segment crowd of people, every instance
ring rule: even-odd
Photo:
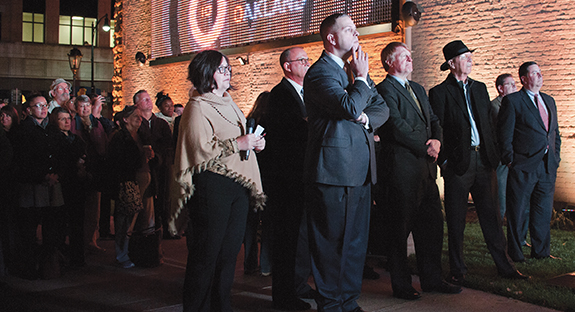
[[[188,76],[194,87],[186,107],[175,105],[167,93],[159,92],[155,104],[159,112],[154,115],[152,99],[145,89],[135,93],[132,104],[109,120],[102,116],[103,98],[98,95],[70,97],[70,83],[58,78],[50,87],[50,103],[40,94],[29,95],[23,106],[24,120],[11,105],[0,108],[2,160],[2,199],[2,239],[5,267],[26,278],[58,276],[55,268],[63,261],[70,267],[84,266],[86,251],[105,252],[97,243],[98,236],[109,237],[109,205],[113,198],[116,260],[122,268],[134,268],[133,233],[179,238],[185,227],[188,256],[183,291],[183,311],[232,311],[231,292],[237,254],[245,242],[245,274],[258,271],[257,227],[262,224],[260,268],[262,276],[272,275],[272,306],[279,310],[308,310],[310,305],[301,299],[316,299],[318,311],[363,312],[357,303],[361,289],[370,232],[370,215],[375,201],[379,221],[377,242],[383,242],[394,298],[418,300],[422,293],[413,287],[407,259],[407,237],[413,234],[421,291],[458,294],[468,271],[463,258],[463,236],[470,192],[473,199],[486,244],[501,278],[522,280],[530,278],[517,270],[514,263],[526,261],[521,246],[531,246],[531,259],[550,258],[550,220],[561,145],[554,99],[541,91],[543,80],[539,66],[534,61],[521,64],[518,77],[524,87],[518,92],[512,74],[501,74],[495,82],[499,96],[491,102],[485,84],[470,78],[474,53],[459,39],[444,45],[444,62],[439,69],[450,72],[444,81],[427,92],[420,84],[408,79],[414,68],[409,46],[394,41],[381,51],[381,63],[389,75],[377,85],[370,77],[368,57],[359,43],[356,26],[347,14],[332,14],[323,21],[319,29],[325,51],[314,64],[302,47],[286,49],[278,59],[285,78],[269,92],[261,93],[247,119],[230,95],[232,72],[228,57],[215,49],[202,51],[189,63]],[[442,273],[443,215],[437,183],[438,166],[444,179],[449,265],[447,277]],[[36,238],[37,225],[42,224],[41,244]],[[315,283],[315,290],[307,282],[311,273]],[[265,133],[254,131],[255,125],[263,126]],[[161,263],[161,247],[155,252]],[[502,226],[507,219],[507,238]],[[530,229],[531,245],[525,240]]]
[[[101,115],[105,105],[105,97],[96,94],[71,96],[71,84],[60,77],[52,82],[49,92],[50,102],[40,93],[29,94],[21,107],[6,105],[1,108],[2,162],[2,210],[0,271],[2,275],[11,274],[30,279],[59,277],[64,271],[86,266],[85,255],[107,251],[98,245],[98,239],[116,239],[116,260],[124,268],[134,267],[128,256],[128,239],[135,232],[163,234],[162,222],[166,222],[170,203],[167,196],[173,158],[172,132],[169,123],[151,113],[153,107],[148,93],[142,90],[136,94],[133,105],[118,113],[111,120]],[[128,212],[129,203],[119,200],[127,180],[136,182],[139,187],[140,208]],[[172,99],[160,92],[156,105],[163,107],[162,118],[175,118]],[[113,211],[115,231],[111,231],[111,203],[115,203]],[[156,255],[161,260],[161,248],[157,247]],[[37,229],[41,224],[41,235],[37,235]],[[166,238],[173,238],[166,231]]]

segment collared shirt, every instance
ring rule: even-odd
[[[536,109],[539,109],[537,104],[535,101],[534,96],[536,93],[541,101],[541,102],[545,103],[544,102],[542,98],[540,93],[539,92],[537,93],[532,92],[531,90],[525,89],[526,92],[535,106]],[[549,113],[547,108],[546,105],[543,105],[543,107],[547,114],[548,115]]]
[[[301,85],[289,78],[285,77],[288,82],[293,86],[296,91],[300,96],[303,103],[303,94],[302,89],[303,91],[303,86]]]
[[[404,88],[406,88],[406,84],[407,80],[404,80],[400,78],[393,75],[389,75],[398,81]],[[413,92],[413,94],[417,99],[417,95],[416,97],[415,92]]]
[[[470,100],[470,96],[468,93],[468,88],[469,80],[465,81],[467,82],[460,81],[456,79],[460,87],[462,87],[464,92],[464,96],[467,106],[466,104],[467,107],[471,129],[471,146],[479,146],[480,144],[480,138],[478,130],[476,123],[474,119],[474,115],[472,111]]]

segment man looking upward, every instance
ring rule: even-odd
[[[321,297],[317,299],[319,311],[334,311],[338,312],[361,311],[356,301],[361,291],[363,267],[366,254],[371,202],[371,184],[376,182],[375,153],[372,133],[388,119],[389,111],[383,99],[376,91],[374,82],[368,76],[369,66],[368,57],[359,44],[356,27],[350,17],[344,14],[328,15],[319,28],[325,50],[319,60],[311,66],[304,80],[304,99],[308,116],[309,135],[304,169],[304,180],[306,184],[306,205],[308,220],[310,250],[312,257],[312,271],[317,289]],[[351,56],[351,62],[346,62]]]

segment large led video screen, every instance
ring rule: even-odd
[[[357,27],[391,22],[391,12],[392,0],[354,0],[328,1],[298,0],[293,1],[281,0],[203,0],[199,1],[189,0],[151,0],[152,48],[151,57],[155,59],[197,52],[206,49],[222,49],[275,40],[304,36],[319,32],[319,25],[326,16],[337,12],[346,13],[353,19]]]

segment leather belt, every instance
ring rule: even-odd
[[[476,146],[470,146],[470,148],[468,148],[472,151],[476,151],[477,153],[480,149],[480,146],[478,145]]]

